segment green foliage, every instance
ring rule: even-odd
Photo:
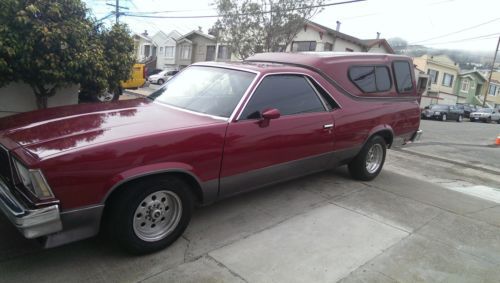
[[[229,44],[233,52],[241,59],[243,59],[255,53],[264,51],[271,52],[281,51],[292,42],[294,38],[303,26],[306,20],[310,18],[322,9],[314,7],[323,3],[323,0],[215,0],[218,12],[223,17],[211,28],[210,33],[217,36],[221,40]]]
[[[83,84],[87,82],[92,82],[102,88],[111,84],[114,88],[120,80],[128,78],[133,62],[133,57],[132,53],[133,45],[127,30],[124,26],[117,26],[107,30],[99,26],[93,19],[88,16],[88,11],[83,3],[79,0],[2,0],[0,6],[0,86],[17,81],[29,84],[36,95],[39,108],[46,108],[47,98],[55,94],[56,90],[65,85],[72,84]],[[121,60],[116,62],[111,60]]]

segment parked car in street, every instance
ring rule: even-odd
[[[489,123],[493,121],[498,121],[499,117],[498,109],[484,108],[482,108],[477,111],[472,113],[471,112],[470,121],[473,122],[480,121],[482,122]]]
[[[167,81],[179,72],[177,71],[171,71],[165,70],[157,74],[150,76],[148,79],[149,82],[152,83],[161,85]]]
[[[456,106],[458,109],[463,111],[465,119],[466,118],[470,118],[470,113],[477,111],[475,110],[477,109],[473,106],[468,105],[464,104],[457,104]]]
[[[462,122],[463,120],[464,114],[463,110],[459,109],[454,105],[434,104],[425,108],[421,113],[421,119],[432,119],[444,121],[450,120],[454,120],[458,122]]]
[[[420,120],[419,101],[411,58],[397,55],[325,53],[304,54],[269,53],[255,55],[240,63],[200,63],[189,66],[147,98],[106,103],[58,107],[15,115],[0,120],[0,209],[26,238],[39,238],[44,247],[53,247],[96,235],[101,227],[119,244],[133,253],[148,253],[167,247],[182,235],[190,220],[193,207],[308,174],[346,165],[353,178],[365,181],[373,180],[383,168],[387,149],[417,140],[422,132],[419,128]]]
[[[151,68],[147,68],[146,73],[146,78],[149,78],[149,76],[157,74],[163,71],[162,69]]]

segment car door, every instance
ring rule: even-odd
[[[264,78],[248,101],[237,120],[228,125],[221,169],[220,188],[221,196],[231,195],[262,186],[324,169],[330,164],[334,143],[334,125],[332,116],[328,108],[308,78],[300,75],[269,75]],[[282,114],[279,118],[268,120],[262,119],[262,111],[276,108]]]
[[[453,120],[458,118],[458,114],[459,110],[458,111],[457,107],[453,106],[449,106],[448,117],[448,119]]]

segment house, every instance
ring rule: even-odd
[[[178,67],[176,63],[177,41],[183,36],[175,30],[167,34],[162,31],[157,32],[152,38],[152,40],[157,47],[158,52],[156,58],[156,68],[166,70],[176,70]]]
[[[137,62],[141,62],[140,63],[152,58],[152,57],[156,56],[156,45],[153,41],[151,37],[149,37],[148,32],[144,31],[145,32],[140,34],[136,33],[135,32],[132,36],[134,43],[134,51]]]
[[[290,52],[313,51],[328,51],[351,52],[359,52],[386,53],[393,54],[394,51],[385,39],[379,39],[380,34],[377,33],[377,39],[369,39],[363,40],[340,32],[340,22],[337,22],[337,26],[336,30],[330,28],[311,21],[307,21],[299,32],[295,37],[292,43],[286,47],[286,51]]]
[[[488,103],[490,107],[499,108],[500,108],[500,72],[493,72],[492,74],[490,83],[487,92],[487,103]]]
[[[458,73],[457,82],[455,85],[455,93],[457,96],[457,103],[471,104],[476,105],[482,105],[483,97],[484,91],[483,93],[484,86],[486,82],[486,78],[480,72],[475,70]]]
[[[415,66],[429,75],[428,88],[427,96],[434,102],[432,103],[443,104],[456,104],[459,98],[455,92],[455,84],[460,70],[458,64],[453,61],[446,55],[439,55],[435,56],[429,55],[424,55],[413,59]],[[428,105],[420,105],[424,107]]]

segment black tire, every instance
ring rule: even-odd
[[[464,116],[460,115],[458,116],[456,121],[458,122],[462,122],[463,121],[463,117]]]
[[[369,181],[374,179],[379,174],[383,167],[385,161],[386,153],[386,148],[387,148],[385,140],[380,136],[376,135],[371,138],[363,147],[356,157],[348,164],[348,168],[351,175],[354,179],[365,181]],[[370,149],[376,145],[380,145],[382,148],[382,159],[380,164],[377,170],[373,172],[369,172],[366,167],[366,163]]]
[[[485,121],[485,123],[491,123],[491,117],[488,117]]]
[[[160,85],[164,84],[164,80],[162,79],[160,79],[156,82],[158,82],[158,85]]]
[[[146,254],[161,250],[167,247],[177,240],[184,232],[190,221],[194,204],[194,198],[191,192],[190,187],[186,182],[174,176],[161,176],[157,177],[153,177],[131,183],[120,189],[110,202],[106,208],[105,225],[109,238],[127,251],[133,254]],[[181,206],[181,211],[180,218],[177,223],[168,234],[159,240],[151,241],[146,241],[140,238],[134,229],[134,222],[136,215],[136,211],[146,198],[156,192],[167,192],[175,194],[180,200]],[[169,210],[167,205],[165,211]]]
[[[117,88],[112,94],[112,98],[108,100],[106,100],[100,99],[98,95],[95,95],[91,96],[91,98],[92,102],[105,103],[119,100],[119,98],[122,93],[123,92],[121,88]]]
[[[441,121],[446,121],[447,119],[447,115],[446,114],[442,114],[441,119]]]

